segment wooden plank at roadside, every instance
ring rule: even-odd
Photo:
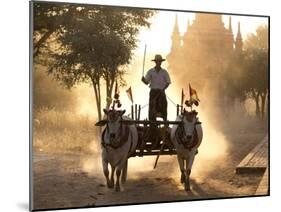
[[[258,189],[256,191],[255,195],[269,195],[269,190],[268,183],[269,185],[268,180],[269,182],[268,175],[268,168],[267,168],[258,187]]]
[[[240,163],[236,168],[236,174],[263,173],[266,169],[268,165],[268,136],[265,136],[265,138],[248,154]]]

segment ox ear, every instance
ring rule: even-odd
[[[107,109],[103,109],[104,113],[107,115],[109,111]]]
[[[128,125],[133,125],[136,123],[132,120],[121,120],[122,123]]]
[[[120,116],[123,116],[125,114],[126,110],[121,110],[123,111],[119,111]]]
[[[95,125],[96,126],[105,126],[103,125],[107,124],[108,121],[106,120],[102,120],[98,121]]]
[[[193,115],[197,116],[198,114],[198,112],[194,110],[192,111]]]
[[[203,123],[197,120],[195,124],[196,125],[201,125]]]

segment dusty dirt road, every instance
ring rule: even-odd
[[[107,188],[105,182],[100,165],[100,155],[69,154],[52,154],[42,151],[35,150],[33,159],[34,181],[34,209],[95,206],[122,204],[158,202],[165,201],[200,199],[254,195],[262,175],[245,175],[239,176],[234,173],[235,168],[239,163],[256,144],[262,139],[264,135],[260,133],[254,133],[252,134],[241,134],[233,136],[227,136],[228,141],[228,150],[224,157],[220,159],[207,162],[202,166],[213,167],[206,172],[196,172],[196,162],[194,166],[195,171],[192,171],[191,178],[191,184],[192,190],[186,193],[179,181],[180,174],[178,168],[175,156],[166,156],[160,158],[157,168],[153,170],[153,165],[155,157],[138,158],[130,159],[129,164],[128,180],[119,193]],[[200,154],[204,154],[199,150],[198,158],[194,160],[200,160]]]

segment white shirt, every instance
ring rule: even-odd
[[[164,88],[166,85],[171,83],[170,77],[167,71],[168,70],[166,70],[162,68],[158,71],[155,70],[155,68],[151,68],[147,73],[145,77],[146,82],[148,82],[151,89],[164,89]]]

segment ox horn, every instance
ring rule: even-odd
[[[108,121],[106,120],[102,120],[98,121],[95,125],[96,126],[105,126],[103,125],[107,124]]]

